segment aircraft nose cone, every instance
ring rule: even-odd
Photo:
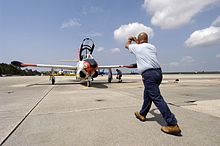
[[[96,68],[97,66],[97,62],[93,59],[86,59],[88,60],[84,60],[89,63],[92,68]]]
[[[97,63],[95,62],[89,65],[93,68],[96,68],[97,67]]]

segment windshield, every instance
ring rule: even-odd
[[[84,56],[83,54],[83,59],[93,59],[93,56],[90,54],[85,54]]]

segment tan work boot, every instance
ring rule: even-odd
[[[139,112],[135,112],[135,114],[136,118],[137,118],[141,121],[146,121],[146,117],[145,117],[141,115],[140,114]]]
[[[163,126],[161,129],[162,131],[168,134],[176,134],[181,132],[181,131],[178,125],[173,125],[175,126]]]

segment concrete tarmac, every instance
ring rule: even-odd
[[[182,131],[181,135],[177,136],[166,134],[160,131],[162,125],[166,125],[161,115],[157,109],[153,104],[145,122],[141,122],[135,118],[134,112],[140,110],[143,100],[143,92],[144,88],[140,75],[125,75],[122,77],[123,83],[118,83],[114,76],[113,83],[107,83],[107,76],[99,77],[95,79],[91,87],[87,87],[82,83],[75,81],[75,77],[57,77],[55,86],[50,84],[49,77],[36,76],[30,77],[0,77],[0,144],[6,146],[12,146],[16,145],[25,146],[33,145],[42,146],[52,145],[65,146],[73,145],[80,146],[106,146],[136,146],[174,145],[182,146],[189,145],[198,146],[205,145],[220,146],[220,74],[207,74],[183,75],[179,74],[177,75],[165,75],[162,83],[160,87],[162,95],[167,102],[171,110],[175,115]],[[179,78],[179,81],[174,81]]]

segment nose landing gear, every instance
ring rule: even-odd
[[[91,81],[87,81],[87,87],[91,87]]]
[[[90,77],[88,77],[87,83],[87,87],[91,87],[91,82],[92,78]],[[91,74],[90,72],[89,74]]]

